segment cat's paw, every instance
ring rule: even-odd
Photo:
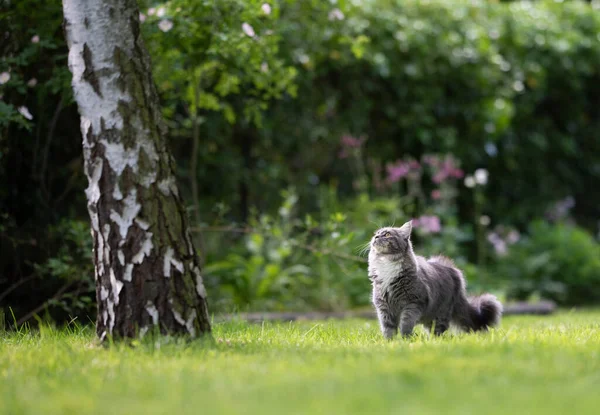
[[[385,339],[388,340],[393,340],[397,333],[397,329],[393,328],[384,328],[382,331],[382,333]]]

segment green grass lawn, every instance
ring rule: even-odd
[[[240,323],[217,324],[214,328],[215,344],[164,340],[128,346],[98,347],[90,329],[72,329],[68,332],[46,328],[39,333],[0,334],[0,414],[175,414],[252,413],[260,414],[321,413],[335,414],[372,413],[549,414],[595,414],[600,412],[600,312],[561,313],[550,317],[506,317],[500,330],[478,335],[451,334],[442,338],[431,338],[423,332],[410,341],[384,342],[374,321],[360,321],[251,325]]]

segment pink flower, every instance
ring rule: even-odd
[[[360,148],[365,141],[366,141],[366,137],[362,136],[358,138],[349,135],[345,135],[341,137],[341,142],[344,147],[351,148]]]
[[[431,193],[431,198],[434,200],[438,200],[442,198],[442,194],[440,190],[438,189],[434,189]]]
[[[409,163],[409,168],[412,170],[417,170],[421,168],[421,166],[419,162],[415,160],[410,160]]]
[[[36,35],[31,38],[31,42],[35,44],[39,43],[40,39],[41,38],[37,35]]]
[[[345,16],[341,10],[337,8],[331,10],[328,15],[328,19],[331,21],[338,20],[343,20]]]
[[[446,156],[444,160],[439,159],[434,156],[424,156],[423,161],[434,169],[433,182],[439,184],[450,178],[462,178],[464,174],[463,170],[462,170],[456,166],[456,163],[453,157],[449,155],[450,156]]]
[[[242,29],[244,33],[248,36],[253,38],[256,35],[254,30],[252,26],[249,24],[245,22],[242,25]]]
[[[170,31],[173,27],[173,22],[169,20],[164,19],[159,22],[158,26],[161,31],[166,32]]]
[[[446,177],[443,173],[444,172],[438,172],[433,176],[432,181],[437,184],[439,184],[443,182]]]
[[[0,74],[0,85],[7,83],[10,79],[11,77],[9,72],[3,72],[1,73]]]
[[[459,168],[456,168],[452,170],[450,174],[453,177],[461,179],[464,175],[464,171],[463,170]]]
[[[388,175],[387,179],[389,183],[393,183],[398,181],[407,175],[410,171],[409,165],[401,160],[397,160],[394,164],[388,164],[386,168]]]
[[[520,233],[516,230],[512,230],[508,233],[507,238],[507,240],[509,244],[513,244],[519,241],[520,239]]]
[[[261,6],[261,8],[262,12],[266,15],[270,15],[271,13],[271,6],[267,3],[266,3]]]
[[[413,226],[421,229],[426,233],[439,233],[441,230],[441,223],[439,217],[432,215],[430,216],[424,215],[416,219],[413,220]]]

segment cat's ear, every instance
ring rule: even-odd
[[[407,239],[410,237],[412,230],[412,221],[409,221],[407,222],[399,228],[399,231],[403,237]]]

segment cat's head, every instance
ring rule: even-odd
[[[400,254],[407,253],[411,246],[410,241],[410,237],[412,229],[412,224],[410,220],[400,227],[384,227],[377,230],[371,240],[370,247],[376,252],[382,254]]]

